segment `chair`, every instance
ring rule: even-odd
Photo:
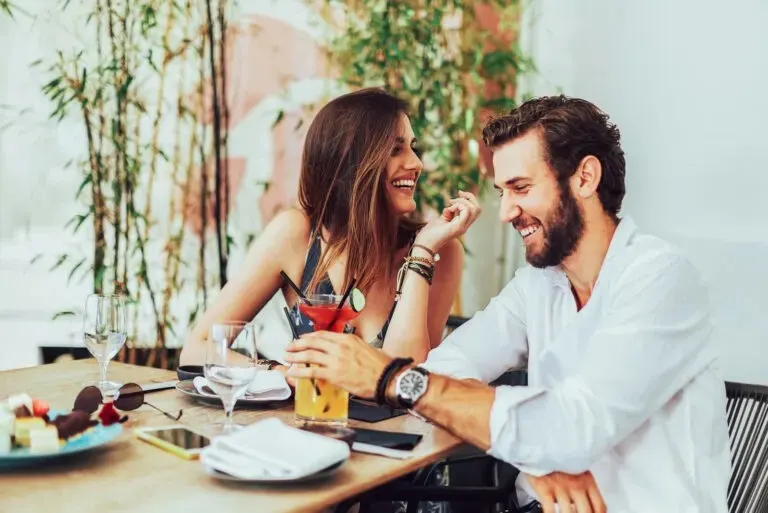
[[[727,492],[729,513],[747,513],[768,511],[768,387],[740,383],[726,382],[727,406],[727,420],[731,450],[732,472]]]

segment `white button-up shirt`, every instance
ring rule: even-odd
[[[450,335],[440,346],[430,353],[424,367],[435,373],[490,382],[511,368],[528,367],[528,387],[498,386],[490,415],[491,447],[488,453],[534,476],[559,471],[570,473],[592,472],[610,513],[725,513],[730,464],[725,408],[725,385],[712,369],[716,354],[710,340],[712,331],[707,292],[697,271],[673,246],[657,238],[639,233],[634,223],[625,216],[615,232],[590,299],[579,312],[566,275],[558,268],[522,268],[489,306]],[[518,479],[518,495],[536,498],[523,474]]]

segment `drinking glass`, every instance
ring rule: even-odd
[[[258,358],[253,324],[242,322],[228,322],[213,324],[210,329],[206,350],[206,359],[204,367],[204,372],[208,385],[221,399],[226,415],[224,422],[215,425],[216,430],[221,434],[229,433],[241,426],[233,422],[233,411],[237,400],[243,396],[254,379],[259,369],[257,365]]]
[[[295,424],[346,425],[348,420],[349,396],[347,391],[323,380],[302,378],[297,380],[295,396]],[[339,305],[343,297],[339,295],[323,294],[311,294],[304,298],[299,298],[299,309],[301,313],[312,321],[315,331],[332,331],[338,333],[343,333],[347,322],[357,317],[357,313],[347,303],[339,309]]]
[[[83,332],[85,345],[98,362],[100,369],[100,379],[97,385],[104,397],[112,397],[119,389],[121,384],[107,380],[107,370],[110,362],[125,344],[127,337],[125,300],[123,296],[91,294],[87,297],[85,306]]]

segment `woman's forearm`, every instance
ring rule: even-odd
[[[383,350],[393,356],[413,358],[417,362],[423,362],[431,347],[428,320],[430,287],[426,280],[413,271],[406,271],[400,297],[389,325],[383,346]],[[414,248],[412,255],[424,258],[430,258],[429,254],[421,248]]]

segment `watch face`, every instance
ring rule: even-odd
[[[426,377],[415,371],[409,371],[404,374],[400,383],[402,392],[409,397],[413,398],[421,396],[426,390]]]

